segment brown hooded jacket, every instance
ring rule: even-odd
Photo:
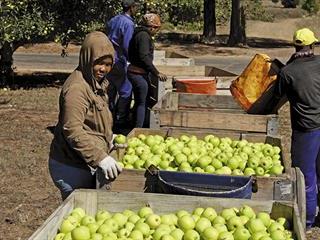
[[[106,79],[100,85],[93,76],[93,62],[99,58],[108,55],[114,59],[114,50],[112,44],[103,32],[92,32],[86,36],[80,51],[79,61],[79,65],[75,71],[68,77],[62,88],[59,101],[59,117],[50,150],[50,158],[63,163],[84,168],[88,165],[92,167],[96,167],[100,161],[106,157],[109,153],[112,139],[112,126],[113,122],[111,114],[108,107],[108,99],[106,93],[108,83]]]

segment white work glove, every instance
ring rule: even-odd
[[[113,179],[117,177],[120,172],[121,174],[122,168],[119,164],[118,164],[116,160],[110,156],[108,156],[104,158],[98,165],[103,171],[106,179]]]

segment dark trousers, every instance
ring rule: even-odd
[[[119,62],[115,63],[111,71],[107,76],[108,81],[109,80],[110,84],[108,88],[109,106],[110,110],[113,114],[115,123],[124,124],[127,122],[129,114],[130,108],[131,96],[132,90],[132,86],[130,82],[127,77],[126,70],[126,66]],[[116,101],[117,94],[119,99]]]
[[[318,190],[320,186],[320,130],[316,130],[312,131],[304,132],[293,130],[292,137],[291,151],[292,163],[292,167],[299,167],[303,173],[305,178],[306,204],[306,223],[307,227],[311,227],[314,224],[315,220],[317,204],[317,196]]]
[[[149,115],[147,105],[148,107],[148,96],[149,82],[148,75],[144,75],[136,74],[128,72],[128,78],[132,84],[134,97],[134,127],[139,128],[148,126],[148,119],[147,119]]]

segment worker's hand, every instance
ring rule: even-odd
[[[163,82],[167,80],[167,76],[165,74],[161,73],[159,73],[158,76],[157,76],[160,81],[164,81]]]
[[[117,177],[120,172],[121,174],[122,168],[119,164],[118,164],[116,160],[110,156],[108,156],[104,158],[98,165],[103,171],[106,179],[113,179]]]

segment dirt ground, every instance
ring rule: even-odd
[[[53,125],[57,122],[58,108],[58,97],[60,89],[58,82],[65,80],[57,75],[56,78],[43,83],[43,77],[40,84],[37,78],[24,77],[21,81],[36,84],[20,84],[17,89],[13,90],[0,89],[0,202],[0,240],[21,240],[26,239],[42,224],[61,202],[59,193],[51,181],[47,168],[48,150],[53,136],[46,128]],[[304,25],[312,27],[320,37],[319,18],[300,18],[298,19],[281,19],[273,23],[247,22],[247,31],[251,46],[250,48],[228,48],[224,46],[206,45],[196,43],[182,44],[171,42],[163,42],[157,45],[157,49],[172,50],[188,56],[221,55],[246,55],[258,51],[263,51],[272,56],[289,56],[292,52],[289,43],[293,30]],[[281,132],[287,151],[290,145],[290,124],[288,104],[280,110]],[[61,53],[61,47],[55,43],[44,44],[21,47],[18,51],[23,52],[40,52]],[[308,235],[308,240],[320,239],[319,229],[315,229],[312,233]],[[229,32],[227,26],[219,26],[218,32],[222,37]],[[79,52],[79,45],[71,44],[67,50],[71,53]],[[269,44],[278,43],[278,47],[274,48],[275,44]]]

